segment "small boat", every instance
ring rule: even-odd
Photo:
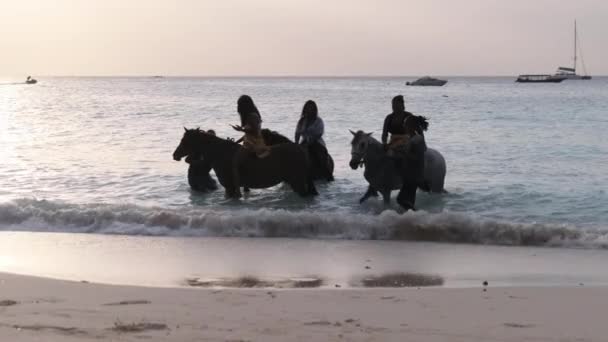
[[[419,79],[413,82],[406,82],[406,85],[411,86],[442,86],[446,84],[448,80],[442,80],[426,76]]]
[[[539,74],[535,75],[519,75],[517,79],[516,78],[516,82],[523,83],[559,83],[565,80],[566,78],[564,77],[552,75],[542,74]]]
[[[27,84],[36,84],[37,82],[37,80],[32,78],[31,76],[28,76],[25,82]]]
[[[580,54],[580,58],[583,69],[585,75],[578,75],[576,72],[578,56],[578,53],[580,49],[580,44],[578,44],[578,39],[576,22],[575,20],[574,27],[574,59],[573,57],[574,62],[572,68],[568,67],[559,67],[554,75],[554,76],[558,77],[562,77],[568,80],[589,80],[593,77],[587,75],[586,68],[583,57],[582,52]],[[578,50],[576,49],[578,45]]]

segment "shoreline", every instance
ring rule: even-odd
[[[518,287],[502,288],[489,286],[485,292],[482,288],[410,288],[338,289],[227,289],[154,288],[134,286],[121,286],[65,281],[0,273],[0,341],[75,341],[104,339],[127,341],[147,340],[152,341],[341,341],[377,340],[388,341],[412,340],[421,341],[520,341],[524,340],[597,341],[605,339],[605,317],[608,312],[608,287]]]
[[[254,278],[261,283],[276,283],[278,287],[288,287],[290,279],[311,278],[318,279],[317,286],[321,288],[357,288],[366,286],[365,280],[394,274],[423,276],[416,279],[408,278],[399,280],[408,284],[425,279],[437,279],[432,283],[450,288],[477,288],[485,281],[496,287],[567,286],[608,286],[608,274],[603,272],[608,255],[607,250],[528,247],[515,247],[399,241],[298,239],[278,238],[158,237],[60,233],[20,232],[0,232],[0,272],[103,284],[146,286],[176,288],[192,286],[215,279],[220,283],[237,281],[244,278]]]

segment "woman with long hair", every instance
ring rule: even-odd
[[[299,144],[305,145],[309,152],[312,161],[314,165],[320,172],[321,177],[329,181],[333,181],[333,165],[330,169],[330,158],[323,138],[324,130],[324,123],[318,114],[318,109],[316,104],[313,100],[309,100],[304,104],[300,118],[296,127],[295,136],[295,142]]]

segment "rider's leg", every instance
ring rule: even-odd
[[[397,201],[406,211],[411,209],[415,211],[415,205],[417,185],[415,182],[411,182],[405,181],[402,186],[397,198]]]

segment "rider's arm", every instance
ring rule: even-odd
[[[300,140],[302,127],[302,119],[300,119],[296,127],[295,134],[295,143],[298,144]]]
[[[392,114],[389,114],[385,119],[383,127],[383,130],[381,138],[383,144],[385,144],[387,143],[389,127],[392,118]]]

